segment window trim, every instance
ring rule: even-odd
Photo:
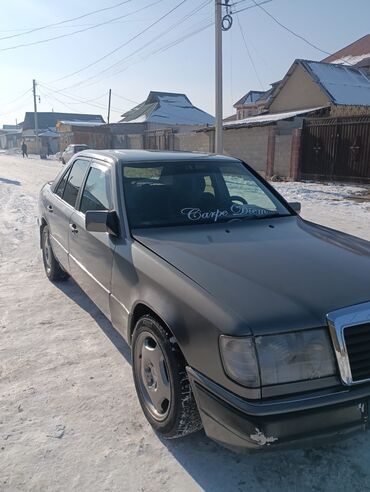
[[[85,216],[85,213],[81,211],[81,205],[83,192],[85,188],[87,180],[91,170],[94,168],[107,173],[109,178],[111,191],[110,201],[112,205],[112,210],[114,209],[113,204],[112,182],[111,167],[108,163],[102,161],[98,162],[95,160],[91,160],[88,170],[84,178],[83,182],[83,186],[80,188],[78,196],[76,200],[75,208],[81,215]]]
[[[89,158],[77,157],[68,167],[68,169],[62,175],[58,181],[58,183],[54,189],[53,194],[65,204],[69,206],[73,210],[78,210],[75,205],[79,204],[79,198],[81,191],[81,190],[84,186],[86,178],[86,174],[89,169],[90,169],[90,165],[91,159]],[[74,206],[69,203],[64,199],[64,194],[65,188],[64,186],[62,197],[61,197],[55,193],[55,191],[59,185],[60,181],[62,180],[66,173],[68,173],[69,174],[74,165],[78,160],[86,161],[88,164],[80,188],[77,195],[75,204]],[[68,181],[69,176],[68,176],[66,184]]]
[[[61,199],[62,198],[58,195],[57,195],[56,191],[58,188],[61,182],[68,173],[69,175],[70,169],[71,171],[71,166],[67,166],[67,167],[64,171],[59,177],[57,181],[53,183],[52,187],[52,191],[57,197]],[[63,197],[64,190],[63,188],[63,192],[62,195]]]

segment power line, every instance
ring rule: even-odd
[[[248,10],[257,6],[263,5],[264,4],[269,3],[273,0],[264,0],[257,4],[247,6],[247,7],[240,9],[236,11],[233,11],[230,13],[235,14]],[[233,4],[232,3],[232,7],[233,7],[245,1],[246,0],[240,0],[240,1]]]
[[[91,26],[68,33],[63,34],[45,39],[27,43],[20,44],[0,49],[0,51],[7,51],[17,49],[23,47],[28,47],[52,41],[63,38],[72,36],[76,34],[88,31],[111,23],[119,19],[127,17],[143,10],[164,0],[157,0],[157,1],[142,8],[136,10],[132,12],[113,18],[109,20],[98,23]],[[133,0],[126,0],[131,1]]]
[[[276,23],[281,27],[294,36],[300,39],[310,46],[324,54],[329,55],[331,55],[331,53],[327,52],[311,42],[303,36],[295,32],[294,31],[283,24],[269,12],[260,4],[259,4],[254,0],[252,0],[254,4],[258,7],[268,16]]]
[[[104,69],[99,71],[98,76],[102,74],[107,72],[113,68],[121,64],[125,61],[141,51],[146,47],[161,37],[167,34],[172,30],[178,26],[207,5],[211,3],[212,0],[206,0],[199,6],[193,10],[171,26],[166,28],[165,30],[131,53],[132,54],[128,55],[109,66]],[[95,74],[66,88],[72,88],[93,80],[93,83],[99,82],[98,81]],[[181,2],[169,12],[165,15],[167,15],[184,3],[185,0]],[[97,63],[102,60],[100,59],[93,63],[93,64]],[[159,18],[154,24],[159,22]],[[114,50],[117,51],[118,47]],[[135,36],[138,37],[138,35]]]
[[[138,104],[140,103],[136,101],[120,95],[114,92],[112,92],[113,95],[128,102],[135,103],[133,104]]]
[[[20,33],[3,37],[0,38],[0,41],[3,40],[21,36],[25,35],[42,30],[52,27],[58,26],[62,24],[82,19],[100,12],[112,10],[133,0],[125,0],[120,2],[109,7],[102,8],[97,10],[86,13],[79,16],[63,20],[59,22],[46,25],[28,30],[25,32]]]
[[[14,99],[5,103],[2,103],[6,105],[13,104],[15,102],[16,102],[24,97],[24,96],[32,91],[32,89],[28,89],[28,90],[21,95],[20,95]]]
[[[166,44],[147,54],[143,57],[138,60],[131,63],[125,67],[118,70],[104,78],[115,76],[127,70],[132,66],[136,64],[146,60],[156,54],[162,53],[175,46],[181,43],[199,33],[207,29],[213,25],[213,21],[207,24],[200,27],[185,35]],[[101,82],[102,78],[98,80],[94,75],[88,79],[84,79],[86,80],[81,83],[91,80],[93,81],[85,87],[87,87],[95,84]],[[134,53],[140,51],[140,49],[125,58],[131,58]],[[75,84],[73,87],[81,84]],[[146,44],[151,44],[150,42]]]
[[[58,95],[62,95],[61,96],[78,102],[76,103],[85,104],[100,109],[106,109],[106,106],[98,103],[92,103],[87,100],[81,99],[77,97],[67,93],[60,91],[59,90]],[[52,97],[63,104],[63,102],[57,99],[54,94],[54,90],[44,84],[39,84],[47,93],[50,97]],[[117,112],[121,112],[121,110],[117,108],[112,108],[113,111]],[[75,103],[70,102],[70,100],[68,104],[73,104]],[[108,94],[106,92],[104,95]]]
[[[262,82],[260,78],[256,67],[254,62],[250,51],[246,40],[245,34],[242,28],[238,14],[236,14],[236,16],[238,24],[247,53],[252,66],[256,76],[263,91],[264,90],[265,90]]]
[[[187,1],[183,0],[181,2],[161,16],[155,21],[135,35],[106,54],[78,70],[57,79],[51,82],[57,82],[73,76],[95,65],[101,61],[105,59],[121,49],[133,41],[153,27],[179,7]],[[69,87],[74,87],[73,85]]]

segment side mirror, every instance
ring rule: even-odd
[[[103,211],[86,211],[85,216],[85,227],[87,231],[94,232],[106,232],[116,237],[120,236],[119,235],[119,220],[116,211],[101,210]]]
[[[289,202],[290,207],[296,212],[299,213],[301,210],[301,203],[299,202]]]

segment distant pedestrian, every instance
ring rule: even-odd
[[[50,143],[48,141],[47,146],[47,156],[50,156],[52,153],[52,151]]]
[[[28,159],[27,147],[26,143],[23,141],[21,148],[23,157],[24,159],[25,155]]]

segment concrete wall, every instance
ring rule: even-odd
[[[179,133],[173,135],[174,143],[174,150],[185,151],[195,151],[209,153],[207,152],[212,152],[211,146],[212,146],[212,132],[201,132],[199,133]]]
[[[275,140],[275,155],[273,171],[273,175],[278,175],[282,177],[289,177],[290,171],[291,150],[292,146],[292,134],[288,135],[276,135]]]
[[[265,175],[266,171],[267,155],[267,148],[269,128],[267,125],[262,127],[244,128],[226,130],[224,133],[224,150],[226,154],[242,159],[260,173]]]

